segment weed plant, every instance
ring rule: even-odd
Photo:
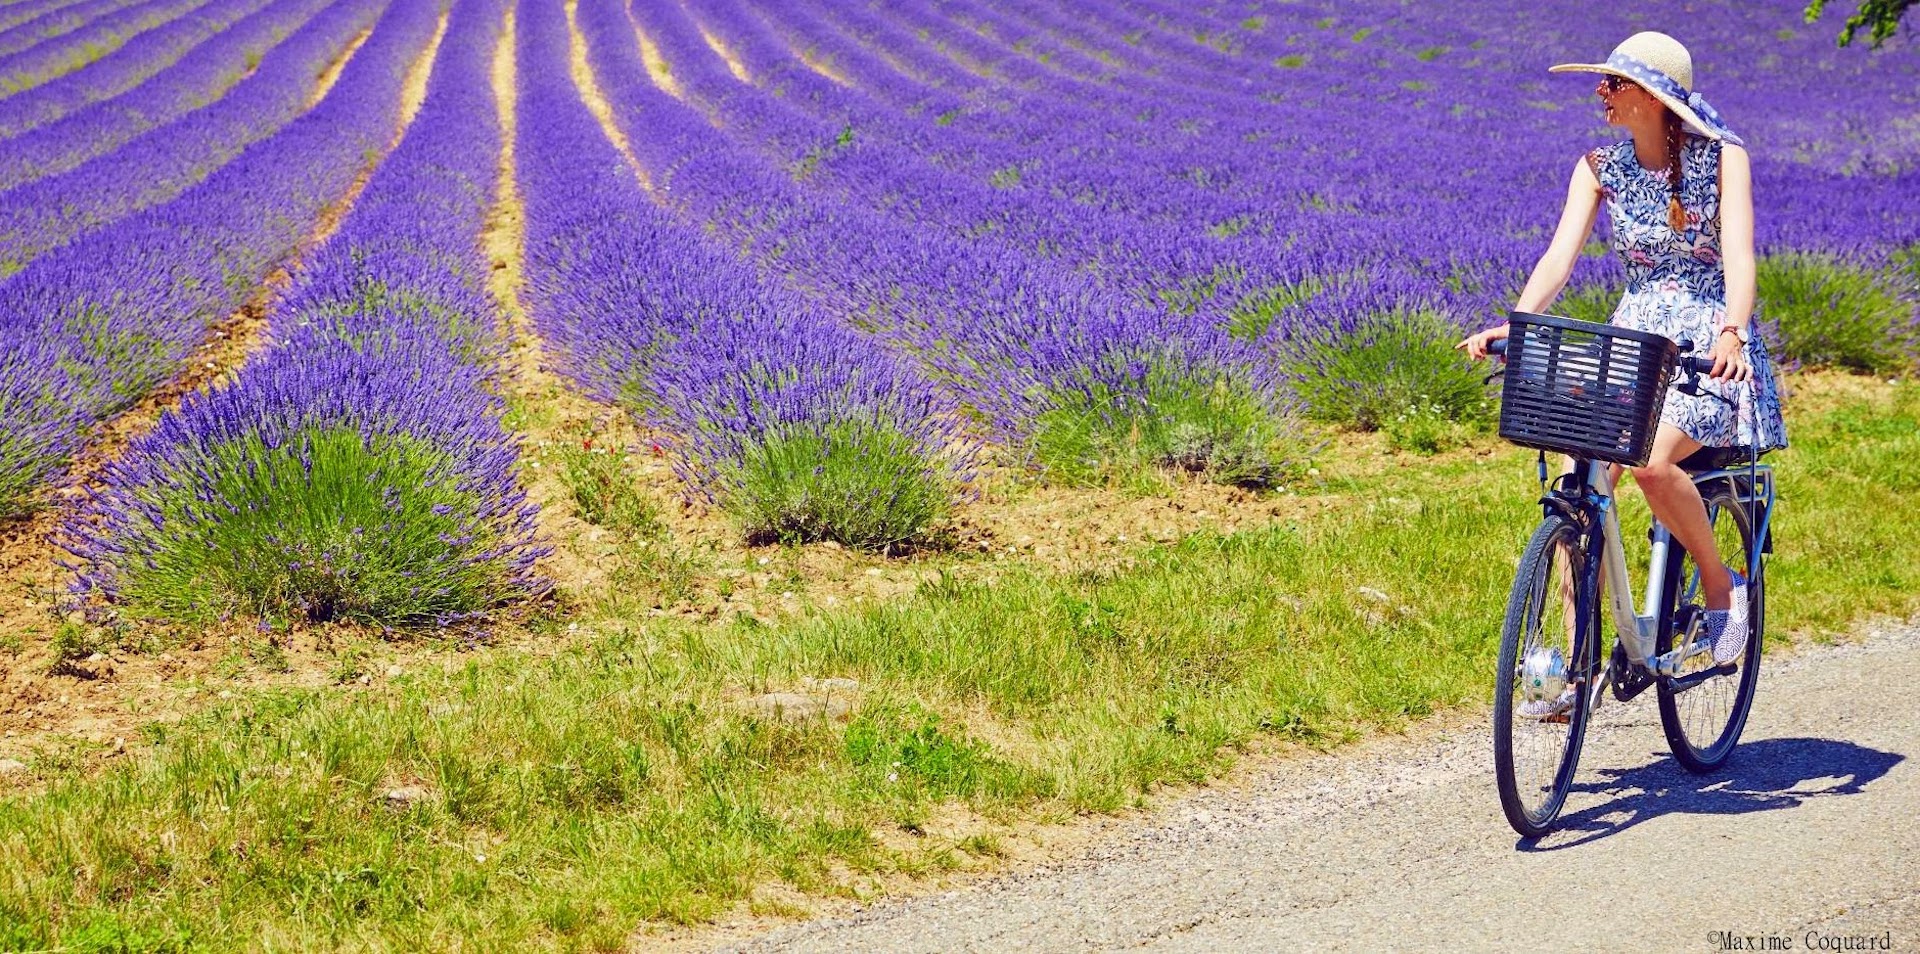
[[[1453,347],[1463,335],[1459,325],[1431,312],[1402,310],[1369,317],[1350,331],[1311,331],[1285,339],[1276,346],[1281,369],[1305,413],[1315,421],[1361,431],[1376,431],[1414,407],[1475,429],[1483,429],[1494,414],[1485,365],[1475,363]]]
[[[590,523],[643,538],[659,537],[665,530],[657,509],[638,489],[627,466],[625,455],[589,446],[583,442],[583,446],[562,445],[559,453],[562,479],[579,516]]]

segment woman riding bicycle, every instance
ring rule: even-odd
[[[1787,446],[1777,387],[1766,350],[1752,323],[1756,307],[1753,209],[1749,160],[1740,140],[1692,87],[1691,56],[1677,40],[1660,33],[1642,32],[1618,45],[1605,63],[1557,65],[1550,70],[1602,73],[1597,89],[1608,123],[1629,130],[1632,138],[1590,151],[1575,165],[1557,230],[1514,306],[1515,311],[1543,313],[1561,293],[1604,199],[1612,229],[1612,245],[1624,262],[1628,285],[1610,323],[1691,343],[1693,356],[1712,358],[1713,371],[1693,395],[1670,386],[1647,465],[1631,469],[1654,514],[1696,559],[1707,612],[1702,626],[1717,664],[1740,658],[1746,643],[1745,577],[1723,564],[1696,485],[1679,464],[1704,448],[1740,448],[1739,458]],[[1487,355],[1489,342],[1508,336],[1503,324],[1471,336],[1458,344],[1477,360]]]

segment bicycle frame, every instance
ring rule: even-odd
[[[1576,639],[1570,665],[1580,667],[1581,677],[1595,677],[1599,656],[1580,644],[1586,639],[1599,637],[1599,629],[1587,615],[1595,610],[1594,587],[1604,583],[1616,636],[1628,660],[1637,670],[1652,671],[1660,618],[1668,599],[1665,590],[1668,562],[1672,557],[1672,534],[1655,519],[1649,535],[1652,545],[1642,608],[1636,611],[1608,462],[1576,459],[1573,470],[1561,478],[1563,485],[1579,473],[1577,493],[1566,487],[1553,489],[1540,499],[1545,508],[1565,513],[1585,529],[1587,554],[1576,600]],[[1773,512],[1774,482],[1771,466],[1757,465],[1750,468],[1704,471],[1691,475],[1696,486],[1727,479],[1740,503],[1759,510],[1746,575],[1751,580],[1759,574]],[[1597,694],[1602,682],[1596,678],[1589,686]]]

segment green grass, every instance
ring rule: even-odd
[[[243,698],[148,732],[149,750],[93,771],[51,754],[34,764],[35,788],[0,803],[0,947],[80,949],[423,947],[618,949],[649,922],[697,923],[751,902],[756,886],[777,880],[803,892],[858,895],[879,876],[927,873],[999,853],[992,832],[958,834],[938,821],[959,811],[1001,822],[1131,807],[1155,786],[1214,777],[1261,738],[1331,745],[1376,725],[1392,728],[1447,706],[1482,706],[1511,568],[1537,516],[1529,453],[1493,445],[1423,460],[1381,455],[1377,437],[1323,458],[1312,505],[1268,526],[1144,548],[1110,570],[1055,574],[1011,563],[989,581],[945,577],[892,604],[812,615],[780,624],[624,623],[638,614],[613,606],[556,649],[498,652],[447,671],[432,666],[375,689],[278,691]],[[1920,386],[1825,375],[1794,381],[1792,448],[1775,458],[1783,485],[1768,606],[1773,634],[1829,632],[1868,614],[1920,611],[1919,515],[1905,504],[1920,487]],[[854,678],[861,687],[851,714],[791,722],[756,714],[743,700],[812,677]],[[1629,527],[1646,519],[1635,493],[1623,499]],[[406,786],[423,797],[399,804],[386,793]]]

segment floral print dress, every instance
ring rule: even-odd
[[[1726,320],[1726,281],[1721,260],[1718,174],[1722,143],[1703,137],[1689,136],[1683,149],[1681,198],[1686,214],[1686,229],[1676,234],[1669,222],[1670,187],[1666,169],[1650,170],[1640,164],[1631,139],[1594,150],[1587,158],[1604,189],[1614,251],[1622,257],[1627,276],[1627,290],[1610,320],[1613,325],[1659,334],[1677,342],[1690,341],[1693,356],[1708,357]],[[1751,382],[1735,383],[1699,377],[1700,388],[1725,398],[1681,393],[1677,383],[1669,388],[1661,418],[1706,447],[1754,447],[1762,453],[1788,445],[1774,370],[1755,320],[1746,352],[1754,372]]]

